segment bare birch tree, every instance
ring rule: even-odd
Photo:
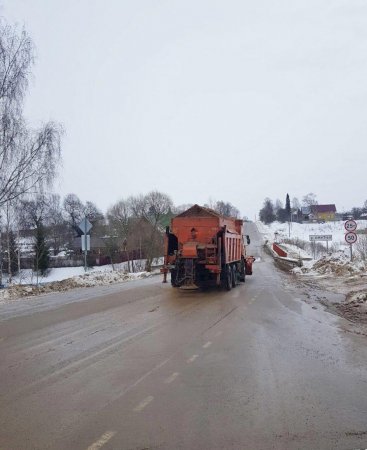
[[[31,191],[40,190],[47,185],[51,185],[57,171],[61,156],[60,139],[62,132],[61,126],[53,122],[46,123],[38,130],[29,129],[23,117],[23,102],[27,89],[33,63],[34,46],[30,38],[24,29],[19,33],[17,28],[10,26],[0,19],[0,208],[5,204]]]

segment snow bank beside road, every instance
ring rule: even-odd
[[[340,276],[345,277],[357,275],[364,275],[366,271],[366,264],[364,261],[357,259],[351,261],[349,257],[342,251],[338,251],[328,255],[326,255],[317,260],[312,260],[311,263],[301,268],[292,269],[293,273],[302,275],[303,274],[319,276],[320,275]]]
[[[148,272],[128,273],[121,271],[93,271],[86,274],[51,282],[37,286],[33,285],[19,285],[13,284],[7,288],[0,290],[0,303],[2,303],[21,297],[33,296],[46,293],[67,291],[74,288],[83,287],[92,287],[116,283],[120,283],[149,277],[160,272]]]
[[[101,274],[116,273],[120,272],[127,273],[129,272],[129,267],[127,262],[114,264],[114,266],[110,265],[91,267],[87,269],[87,274],[82,266],[74,267],[55,268],[49,269],[46,275],[38,278],[38,283],[44,285],[45,283],[49,283],[57,281],[61,281],[69,278],[93,274],[96,273]],[[13,277],[13,284],[37,284],[37,277],[31,269],[23,269],[20,275]],[[140,273],[144,271],[146,260],[136,260],[129,263],[134,265],[135,273]],[[163,257],[161,258],[156,258],[153,262],[152,266],[153,268],[163,264]],[[108,280],[108,275],[106,275],[106,280]]]

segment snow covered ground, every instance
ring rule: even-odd
[[[353,260],[350,256],[350,247],[344,241],[345,231],[343,221],[320,224],[315,223],[303,224],[293,223],[290,229],[289,225],[275,222],[270,225],[265,225],[260,222],[256,223],[259,231],[263,236],[264,241],[269,248],[275,240],[289,252],[289,256],[296,255],[299,248],[299,257],[304,258],[308,254],[309,260],[303,260],[303,266],[290,269],[293,274],[301,278],[305,285],[313,287],[318,286],[327,291],[344,295],[344,299],[339,303],[330,303],[327,297],[323,296],[323,305],[351,321],[360,325],[367,324],[367,234],[359,234],[357,244],[353,245]],[[329,244],[329,250],[327,253],[325,243],[320,244],[314,254],[314,249],[309,240],[310,234],[331,234],[333,239]],[[357,220],[358,230],[366,230],[367,220]],[[357,329],[358,334],[367,334],[365,330]]]
[[[367,268],[362,254],[358,250],[358,245],[353,245],[353,261],[350,260],[350,247],[345,241],[345,234],[344,221],[321,223],[294,223],[290,224],[286,223],[273,222],[272,224],[266,225],[259,221],[256,224],[260,233],[263,235],[264,242],[271,244],[276,241],[284,248],[288,251],[291,257],[298,257],[304,259],[310,259],[304,262],[303,268],[293,268],[294,273],[313,275],[325,275],[330,274],[347,275],[364,272]],[[328,243],[328,252],[325,241],[318,242],[318,248],[315,250],[309,239],[309,235],[332,235],[332,241]],[[365,230],[367,227],[367,220],[357,220],[357,230]],[[367,239],[365,235],[358,235],[358,240]]]
[[[52,283],[50,282],[61,281],[70,278],[87,276],[91,278],[95,275],[109,277],[111,273],[119,273],[120,272],[125,274],[129,272],[128,266],[127,262],[118,264],[101,266],[91,267],[85,272],[84,267],[76,267],[54,268],[50,269],[45,276],[38,276],[38,284]],[[37,276],[31,269],[21,270],[21,273],[17,276],[13,277],[13,284],[37,284]],[[135,272],[130,274],[132,277],[137,273],[144,272],[145,264],[145,260],[136,260],[134,263]],[[163,258],[158,258],[153,261],[153,267],[163,264]]]
[[[256,224],[260,232],[269,242],[273,242],[275,238],[275,233],[278,233],[278,237],[279,243],[285,239],[299,239],[306,242],[309,242],[309,235],[332,235],[332,241],[329,243],[333,250],[340,250],[349,249],[349,245],[347,245],[344,239],[345,234],[344,221],[329,222],[323,223],[291,223],[290,226],[286,223],[273,222],[272,224],[266,225],[259,221]],[[357,220],[357,230],[367,229],[367,220]]]
[[[0,304],[15,298],[34,295],[55,291],[63,291],[78,287],[89,287],[129,281],[148,277],[159,272],[158,266],[163,264],[163,258],[158,258],[153,261],[153,272],[144,272],[145,260],[134,261],[135,273],[128,272],[128,267],[127,263],[115,264],[113,268],[112,265],[88,268],[86,273],[83,267],[58,268],[50,269],[46,276],[37,278],[32,270],[23,270],[19,276],[15,277],[10,285],[7,284],[5,289],[0,289]]]
[[[81,277],[87,274],[90,279],[91,276],[96,274],[101,275],[106,275],[115,272],[119,272],[128,273],[128,267],[127,263],[123,263],[119,264],[115,264],[112,268],[111,264],[104,266],[88,267],[87,272],[85,272],[84,267],[60,267],[48,270],[47,275],[38,277],[38,283],[44,284],[45,283],[50,283],[57,281],[65,280],[68,278]],[[26,269],[21,271],[20,275],[13,277],[13,284],[37,284],[37,275],[30,269]],[[145,261],[134,261],[135,272],[144,272]],[[156,264],[159,264],[159,260]]]

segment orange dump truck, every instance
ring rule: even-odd
[[[246,256],[246,246],[249,242],[249,237],[243,234],[243,220],[225,217],[208,208],[195,205],[171,220],[171,227],[166,229],[165,242],[164,265],[162,269],[165,283],[167,279],[167,273],[171,272],[171,283],[173,287],[192,288],[215,286],[221,286],[229,290],[241,281],[245,282],[245,275],[252,275],[252,264],[255,259],[251,256]]]

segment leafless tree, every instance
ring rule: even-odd
[[[209,197],[208,201],[204,204],[204,207],[211,209],[215,211],[216,206],[218,202],[214,198],[210,197]]]
[[[131,206],[130,199],[126,200],[120,200],[107,211],[107,217],[109,222],[117,232],[123,241],[129,236],[131,228],[131,221],[133,214]]]
[[[33,197],[20,202],[19,213],[19,219],[22,226],[28,228],[36,228],[41,221],[43,224],[47,222],[50,210],[49,205],[49,197],[43,194],[38,194]]]
[[[172,201],[169,196],[158,191],[152,191],[148,194],[130,198],[131,206],[134,216],[140,219],[150,225],[150,230],[145,241],[146,263],[146,270],[150,271],[154,257],[160,256],[159,252],[162,245],[162,235],[164,228],[162,225],[162,219],[171,212],[173,205]]]
[[[240,216],[240,211],[234,206],[229,202],[221,201],[223,200],[217,201],[213,199],[211,197],[208,202],[204,204],[204,207],[208,208],[216,212],[221,215],[228,217],[232,217],[239,218]]]
[[[129,250],[128,244],[131,235],[133,223],[133,213],[131,205],[131,199],[126,200],[122,199],[110,208],[107,212],[107,217],[109,225],[108,232],[110,236],[115,236],[111,244],[111,239],[106,241],[108,246],[110,247],[116,244],[117,248],[121,251],[125,251],[127,256],[128,268],[130,271]]]
[[[34,242],[35,240],[34,249],[35,256],[34,267],[37,278],[37,286],[38,284],[38,280],[39,270],[43,276],[48,269],[48,247],[45,242],[45,230],[44,225],[47,221],[50,213],[49,202],[49,197],[43,194],[39,194],[30,199],[22,200],[19,215],[21,224],[25,227],[28,227],[35,230]]]
[[[79,198],[76,194],[71,193],[65,196],[63,203],[63,209],[65,213],[66,219],[72,229],[80,234],[78,227],[81,221],[85,214],[85,207]]]
[[[97,225],[98,223],[102,223],[104,220],[104,216],[103,214],[94,203],[90,201],[86,201],[85,207],[84,210],[85,217],[90,221],[93,226]]]
[[[62,213],[61,200],[59,194],[52,194],[48,196],[48,209],[45,220],[45,224],[48,230],[48,236],[50,240],[50,244],[52,247],[54,255],[57,255],[62,247],[67,243],[68,239],[68,229],[67,224],[64,218]]]
[[[234,206],[229,202],[219,201],[217,201],[214,209],[215,211],[224,216],[237,218],[240,217],[240,211]]]
[[[316,197],[317,196],[313,193],[309,193],[302,198],[302,203],[304,206],[308,206],[317,205],[318,203]]]
[[[192,202],[187,204],[183,204],[176,206],[175,205],[172,209],[172,213],[176,215],[177,215],[187,210],[193,206]]]
[[[283,209],[283,204],[281,200],[280,199],[276,199],[274,205],[274,211],[276,215],[278,214],[279,210]]]
[[[355,245],[357,250],[359,253],[362,260],[365,261],[367,260],[367,235],[362,234],[358,234],[358,239]]]
[[[40,130],[32,130],[28,128],[23,117],[23,101],[28,85],[34,50],[32,42],[25,30],[18,32],[17,28],[7,25],[4,20],[0,20],[0,208],[8,202],[20,197],[29,192],[42,189],[47,185],[52,184],[59,164],[61,155],[60,140],[62,132],[61,126],[53,122],[45,123]]]
[[[297,210],[300,209],[300,205],[301,206],[299,201],[297,197],[293,197],[292,200],[292,208],[293,210]]]
[[[11,283],[13,275],[17,272],[18,268],[16,253],[17,249],[13,248],[16,246],[15,239],[15,235],[14,231],[17,225],[16,202],[8,202],[4,205],[2,214],[0,217],[0,285],[2,282],[2,270],[5,260],[6,262],[6,269],[9,283]]]

